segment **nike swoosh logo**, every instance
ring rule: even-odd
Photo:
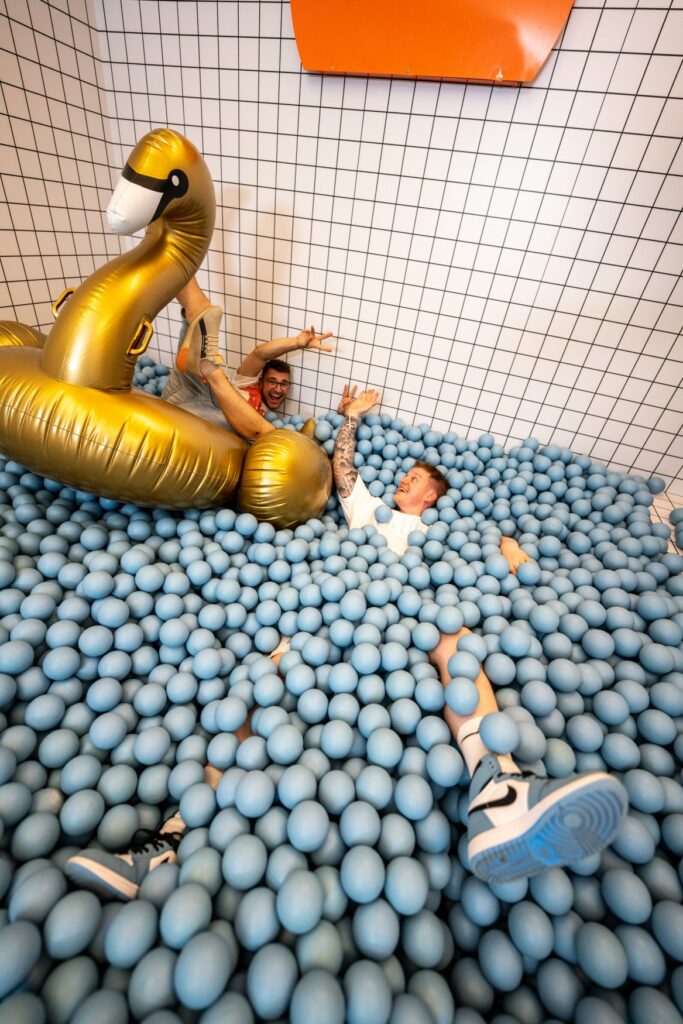
[[[504,807],[513,804],[517,798],[517,794],[513,786],[507,785],[507,792],[501,797],[483,804],[470,807],[470,810],[482,811],[498,807]]]

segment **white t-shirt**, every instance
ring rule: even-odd
[[[374,514],[376,509],[385,503],[379,498],[371,495],[359,475],[349,496],[345,498],[338,496],[350,529],[358,528],[371,524],[375,526],[378,532],[387,539],[388,548],[400,556],[407,550],[409,534],[416,530],[426,534],[428,528],[419,516],[403,513],[394,509],[388,522],[384,523],[377,522]]]

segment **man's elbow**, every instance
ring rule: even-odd
[[[254,441],[263,436],[272,432],[276,429],[272,424],[264,420],[263,424],[255,427],[250,432],[250,440]]]

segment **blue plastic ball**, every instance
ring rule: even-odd
[[[66,960],[78,955],[90,944],[100,924],[102,909],[98,900],[90,892],[73,892],[64,896],[54,905],[45,922],[44,935],[45,947],[49,955],[55,959]]]
[[[289,1019],[292,1024],[317,1024],[323,1014],[328,1024],[343,1024],[345,1017],[345,1004],[341,985],[332,972],[316,967],[304,973],[294,988],[289,1009]]]
[[[578,930],[576,936],[576,948],[578,963],[590,979],[605,988],[618,988],[625,982],[628,974],[628,964],[625,951],[618,938],[610,929],[599,923],[590,921],[582,925]]]
[[[315,874],[306,870],[294,870],[286,877],[277,894],[276,903],[276,912],[283,927],[297,935],[305,934],[317,925],[323,913],[324,889]]]
[[[278,943],[273,943],[264,946],[256,952],[247,970],[246,989],[250,1004],[260,1017],[270,1020],[274,1020],[286,1013],[297,979],[298,973],[296,959],[293,953],[285,946]]]
[[[152,903],[142,899],[126,904],[110,923],[105,934],[104,950],[107,961],[115,966],[126,969],[133,967],[156,942],[158,930],[158,912]]]
[[[159,923],[160,936],[168,947],[178,950],[183,948],[192,936],[207,928],[211,920],[212,905],[210,896],[202,886],[192,881],[180,886],[172,892],[162,908]],[[140,963],[144,963],[144,958]]]
[[[379,1024],[387,1024],[392,1006],[392,995],[388,980],[380,965],[367,960],[358,960],[349,967],[344,978],[344,985],[346,996],[346,1024],[370,1024],[375,1021]]]
[[[372,847],[360,845],[354,847],[345,854],[341,864],[340,880],[346,895],[355,902],[363,904],[373,902],[380,894],[384,885],[385,875],[384,865],[380,856]]]
[[[287,834],[290,842],[294,848],[303,852],[312,852],[320,848],[324,843],[327,837],[329,829],[329,818],[325,808],[314,800],[303,800],[294,807],[290,814],[287,824]]]
[[[520,740],[519,728],[514,720],[504,712],[495,712],[484,715],[480,727],[480,736],[485,746],[494,753],[506,754],[516,749]]]
[[[17,921],[4,927],[0,933],[0,998],[4,999],[26,979],[40,958],[42,945],[40,931],[36,925],[28,921]]]
[[[385,896],[393,908],[399,913],[405,916],[409,916],[422,910],[426,903],[429,889],[429,879],[423,866],[419,861],[408,856],[398,856],[391,860],[387,867],[384,888]]]

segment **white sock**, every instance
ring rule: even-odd
[[[482,715],[468,719],[460,728],[457,737],[457,741],[466,764],[470,777],[472,777],[479,763],[488,751],[480,737],[479,730],[482,719]]]
[[[510,754],[493,754],[485,745],[480,736],[480,727],[483,715],[468,719],[461,727],[457,736],[457,740],[471,778],[484,755],[489,754],[497,759],[502,772],[518,774],[519,770]]]
[[[187,826],[179,812],[176,812],[172,817],[163,822],[159,830],[159,834],[172,833],[180,833],[184,832]]]

